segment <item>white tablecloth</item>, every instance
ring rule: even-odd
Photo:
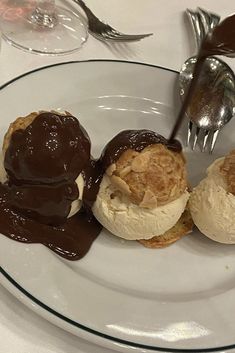
[[[224,17],[235,11],[234,0],[201,0],[200,2],[192,0],[86,0],[88,4],[100,18],[105,19],[115,27],[124,32],[153,32],[154,36],[137,43],[117,46],[107,46],[90,36],[82,50],[70,55],[58,57],[34,55],[20,51],[3,42],[0,57],[0,85],[17,76],[32,69],[54,63],[75,60],[98,59],[118,59],[144,62],[179,70],[184,60],[195,52],[194,42],[191,35],[191,30],[183,14],[184,10],[188,7],[193,9],[199,6],[217,13]],[[95,346],[61,330],[39,317],[28,309],[11,295],[0,285],[0,353],[102,353],[111,353],[111,351]],[[73,5],[70,0],[66,1],[60,0],[61,4],[78,10],[77,5]],[[228,59],[229,64],[235,69],[235,60]]]

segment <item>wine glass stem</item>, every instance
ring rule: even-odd
[[[30,17],[30,21],[42,27],[53,28],[58,22],[58,18],[56,13],[55,0],[37,0],[37,5]]]

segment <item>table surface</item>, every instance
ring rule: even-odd
[[[153,32],[154,36],[139,42],[130,44],[108,46],[96,40],[91,35],[81,51],[72,54],[58,57],[34,55],[18,50],[3,42],[0,57],[0,85],[21,74],[38,67],[49,65],[54,63],[75,60],[100,59],[116,59],[143,62],[179,70],[183,62],[190,56],[195,53],[194,41],[190,37],[191,33],[184,12],[186,8],[194,9],[198,6],[218,13],[222,18],[234,12],[234,1],[230,0],[219,1],[205,0],[198,1],[192,0],[131,0],[85,0],[99,17],[105,19],[116,28],[124,32],[136,33]],[[111,353],[111,351],[94,345],[76,337],[56,327],[35,314],[17,300],[0,285],[0,353],[92,353]],[[76,11],[81,10],[69,0],[60,0],[61,4]],[[235,60],[225,59],[231,66],[235,71]]]

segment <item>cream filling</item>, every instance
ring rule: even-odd
[[[77,185],[79,192],[79,198],[77,200],[73,201],[71,205],[71,209],[69,214],[67,218],[69,218],[76,214],[81,208],[82,206],[82,202],[84,187],[84,180],[82,175],[81,172],[75,181]]]
[[[165,205],[149,209],[144,208],[132,203],[120,193],[115,193],[115,189],[110,182],[109,176],[105,175],[101,183],[98,195],[92,209],[95,216],[102,225],[112,233],[117,236],[128,240],[149,239],[155,236],[160,236],[175,225],[184,211],[190,194],[186,191],[177,199]]]

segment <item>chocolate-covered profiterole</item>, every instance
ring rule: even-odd
[[[70,211],[72,202],[78,198],[79,194],[76,178],[86,169],[90,162],[90,141],[86,132],[81,126],[76,118],[70,115],[46,112],[39,114],[32,114],[25,118],[20,118],[20,125],[16,120],[14,128],[12,124],[5,137],[4,144],[5,155],[4,165],[8,175],[7,183],[0,184],[0,232],[15,240],[28,243],[41,243],[65,258],[71,260],[77,260],[85,255],[102,228],[95,218],[91,214],[87,215],[84,210],[68,219],[67,218]],[[25,128],[20,128],[25,121],[29,124]]]
[[[35,119],[24,129],[18,129],[12,133],[9,143],[5,153],[4,166],[9,178],[9,184],[11,196],[11,204],[22,211],[27,215],[43,223],[53,225],[63,224],[67,218],[71,208],[71,203],[79,197],[79,191],[75,181],[78,176],[87,166],[90,160],[90,141],[86,132],[81,126],[76,118],[70,115],[64,115],[51,112],[43,112],[35,117]]]
[[[95,201],[99,190],[100,183],[102,179],[103,175],[108,167],[112,164],[116,162],[119,158],[126,150],[131,149],[140,152],[146,147],[153,144],[163,144],[168,148],[176,152],[181,152],[182,148],[181,144],[176,140],[170,142],[162,136],[150,130],[142,129],[144,130],[124,130],[119,133],[110,140],[103,150],[100,159],[91,161],[91,163],[86,170],[85,174],[86,176],[86,185],[84,191],[84,201],[86,206],[90,209]]]
[[[188,186],[185,162],[180,143],[176,141],[170,144],[164,137],[148,130],[129,130],[121,132],[110,141],[105,148],[102,154],[101,160],[105,170],[105,174],[102,179],[97,197],[92,209],[93,213],[100,223],[114,235],[118,236],[127,240],[148,240],[156,236],[162,236],[169,230],[176,225],[183,213],[189,196],[187,189]]]

